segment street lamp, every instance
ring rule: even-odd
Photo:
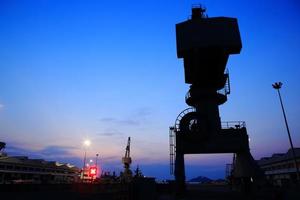
[[[97,152],[96,157],[95,165],[97,169],[97,171],[99,171],[98,166],[98,158],[99,154]]]
[[[272,84],[273,88],[277,90],[280,101],[281,106],[284,118],[287,131],[290,144],[292,151],[294,161],[296,169],[297,179],[298,182],[300,180],[299,169],[297,163],[296,157],[293,144],[292,141],[292,139],[290,133],[289,128],[286,116],[285,111],[282,100],[280,90],[282,86],[282,83],[280,82],[274,82],[276,83]]]
[[[84,153],[83,168],[82,175],[82,179],[84,179],[84,175],[86,167],[86,157],[87,149],[90,145],[91,144],[90,140],[86,140],[83,142],[84,148]]]
[[[88,147],[88,145],[89,147],[91,143],[90,140],[85,140],[84,143],[84,145]]]
[[[99,154],[97,152],[96,157],[96,163],[95,164],[97,168],[97,163]]]

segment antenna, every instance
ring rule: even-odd
[[[192,19],[196,19],[207,18],[207,15],[205,14],[206,10],[206,8],[200,4],[193,4],[192,7]]]

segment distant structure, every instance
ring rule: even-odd
[[[130,141],[131,143],[130,137],[128,137],[127,144],[125,151],[125,155],[122,159],[122,163],[124,164],[124,171],[121,176],[121,179],[126,182],[129,182],[131,180],[132,176],[132,171],[130,170],[130,166],[132,162],[132,160],[130,156]]]
[[[192,7],[192,18],[176,25],[176,31],[177,53],[178,58],[183,58],[185,75],[185,83],[190,84],[190,89],[186,95],[185,100],[187,104],[191,107],[184,110],[178,115],[174,126],[170,127],[170,159],[171,173],[175,173],[175,177],[178,194],[184,193],[185,189],[185,173],[184,154],[232,153],[236,154],[233,173],[234,177],[244,183],[249,183],[259,175],[259,169],[250,153],[248,138],[245,122],[240,121],[234,122],[225,122],[221,123],[220,119],[218,106],[227,101],[227,96],[230,92],[229,74],[225,67],[230,54],[239,54],[242,47],[240,35],[236,18],[219,17],[208,18],[203,7],[199,6]]]
[[[137,164],[136,171],[135,169],[134,173],[135,171],[134,178],[144,178],[144,176],[138,165]]]
[[[264,157],[257,161],[258,164],[263,171],[269,183],[276,186],[288,186],[297,182],[296,168],[292,151],[292,149],[290,149],[285,153],[278,153],[274,154],[270,157]],[[298,167],[300,167],[300,148],[294,148],[296,158]]]
[[[2,142],[0,142],[0,151],[1,153],[2,149],[4,149],[6,145],[6,143]]]
[[[9,156],[5,153],[1,151],[0,158],[0,184],[28,183],[71,183],[79,181],[80,169],[72,165],[68,164],[64,164],[53,161],[46,161],[42,159],[30,159],[25,156]],[[4,147],[6,145],[2,146],[3,142],[0,142],[0,147]]]

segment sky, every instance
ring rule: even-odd
[[[233,0],[224,1],[216,0],[204,0],[200,1],[186,0],[118,1],[68,0],[0,0],[0,140],[7,143],[6,152],[12,155],[26,155],[30,157],[71,163],[81,167],[85,150],[83,144],[84,139],[91,139],[91,145],[87,150],[88,158],[93,158],[99,152],[99,163],[104,171],[122,171],[121,158],[125,152],[127,137],[131,136],[131,155],[133,159],[133,169],[138,165],[146,176],[154,176],[159,179],[172,178],[169,174],[169,126],[173,125],[178,114],[187,107],[184,98],[189,86],[184,83],[183,60],[176,57],[175,24],[186,20],[190,17],[192,5],[200,3],[205,6],[209,17],[225,16],[237,18],[243,45],[241,54],[230,56],[227,65],[230,73],[231,93],[226,103],[220,107],[221,121],[246,121],[251,151],[255,159],[288,151],[289,144],[278,97],[271,84],[278,81],[284,82],[281,91],[291,132],[295,146],[300,147],[300,105],[299,79],[300,75],[300,3],[296,0],[247,0],[243,1]],[[224,178],[225,164],[231,162],[233,154],[217,155],[185,155],[187,179],[202,175],[212,178]]]

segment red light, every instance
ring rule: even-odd
[[[97,175],[97,167],[90,167],[89,170],[89,176],[91,176],[92,177]]]

